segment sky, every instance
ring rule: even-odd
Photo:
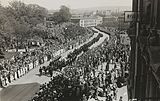
[[[132,0],[18,0],[21,1],[27,4],[37,4],[50,10],[53,9],[51,10],[55,9],[59,9],[61,5],[65,5],[72,9],[85,8],[95,7],[108,6],[130,6],[131,8]],[[12,1],[16,1],[14,0],[0,0],[2,5],[6,6],[7,4],[8,6],[8,2]]]

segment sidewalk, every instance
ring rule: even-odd
[[[11,85],[20,84],[31,83],[36,82],[41,84],[46,83],[44,82],[49,80],[48,77],[44,76],[39,77],[38,75],[39,73],[39,68],[41,66],[45,66],[49,65],[50,61],[47,62],[43,64],[38,66],[38,67],[34,68],[31,70],[26,74],[18,79],[15,80],[10,83],[7,84],[7,86],[5,86],[5,88],[1,88],[0,87],[0,91],[3,89],[5,89],[7,87]]]
[[[122,96],[122,100],[124,101],[128,101],[127,86],[125,86],[121,88],[118,88],[117,99],[117,101],[119,101],[120,96]]]

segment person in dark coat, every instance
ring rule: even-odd
[[[41,77],[42,74],[42,68],[40,66],[39,71]]]
[[[7,80],[5,75],[1,76],[4,78],[5,85],[7,85],[7,81],[6,83]]]
[[[1,78],[0,79],[0,87],[4,88],[3,87],[5,86],[3,86]]]
[[[51,68],[49,68],[49,73],[51,77],[53,76],[53,72]]]
[[[7,77],[10,84],[11,82],[11,78],[10,77],[11,73],[9,72],[7,75]]]
[[[119,101],[122,101],[122,97],[121,95]]]
[[[17,78],[19,78],[18,68],[16,72],[17,74]]]

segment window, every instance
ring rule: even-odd
[[[160,12],[159,14],[160,8],[160,0],[158,0],[158,4],[157,17],[157,26],[159,30],[160,28]]]

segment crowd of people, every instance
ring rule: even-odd
[[[40,68],[40,70],[44,70],[45,74],[48,72],[49,74],[53,74],[51,73],[53,70],[57,70],[61,71],[62,69],[62,67],[64,67],[73,63],[73,61],[75,61],[78,55],[83,52],[86,52],[90,46],[96,42],[101,38],[99,37],[103,37],[102,36],[100,33],[98,36],[94,38],[89,42],[85,44],[79,48],[74,50],[74,51],[69,53],[66,59],[62,58],[64,59],[60,59],[61,57],[62,56],[58,56],[53,59],[54,60],[50,62],[49,66],[44,67],[46,66],[42,67],[44,68]]]
[[[119,43],[115,43],[116,39],[118,38],[114,35],[110,35],[110,39],[108,41],[107,39],[99,46],[95,48],[89,50],[87,46],[85,45],[83,46],[84,50],[80,48],[77,50],[68,55],[67,61],[63,60],[60,60],[54,61],[50,64],[49,68],[55,68],[57,69],[53,69],[62,73],[56,77],[52,77],[50,82],[45,84],[41,86],[40,91],[35,96],[32,100],[33,101],[87,101],[104,101],[104,99],[107,101],[113,101],[119,99],[119,101],[122,101],[123,97],[117,98],[117,88],[119,88],[125,85],[125,78],[127,77],[128,63],[129,50],[129,46],[126,46]],[[78,51],[83,51],[83,55],[82,53]],[[65,62],[69,61],[67,64]],[[91,42],[93,45],[94,43]],[[61,65],[64,64],[66,65]]]
[[[27,73],[33,68],[42,64],[46,61],[52,60],[54,56],[53,56],[55,52],[61,49],[63,49],[67,51],[69,46],[72,46],[72,48],[76,46],[77,41],[81,40],[81,41],[79,44],[83,43],[83,41],[85,41],[90,38],[93,34],[91,34],[91,32],[88,34],[84,34],[86,35],[84,36],[79,35],[78,38],[71,40],[70,39],[67,43],[55,45],[55,46],[48,40],[45,41],[45,46],[41,47],[37,47],[31,51],[21,52],[17,53],[12,57],[14,58],[9,59],[5,59],[5,57],[3,56],[4,59],[1,59],[0,64],[0,87],[3,87],[7,85],[12,82],[12,81],[17,79]],[[51,70],[52,71],[54,70],[50,69],[47,69],[47,67],[43,66],[45,67],[41,68],[41,71],[44,71],[45,74],[50,73],[51,76],[52,74]],[[80,39],[84,39],[82,40]],[[5,54],[1,54],[3,55]]]
[[[34,50],[25,52],[21,52],[17,54],[11,59],[4,59],[0,64],[2,70],[0,71],[1,75],[0,79],[1,85],[1,87],[5,86],[9,83],[10,83],[14,80],[18,79],[19,78],[25,74],[33,68],[34,68],[39,65],[45,62],[45,61],[49,61],[52,57],[52,52],[47,48],[49,47],[42,47],[44,48],[40,47],[42,48],[38,48]]]
[[[124,52],[129,52],[129,48],[126,50],[124,50],[126,47],[119,44],[114,45],[114,40],[110,39],[110,42],[105,42],[100,46],[89,51],[83,54],[82,55],[82,56],[78,58],[76,62],[74,64],[75,67],[80,67],[81,70],[83,75],[83,78],[90,82],[92,82],[92,79],[98,79],[98,87],[105,90],[103,90],[103,93],[106,93],[107,98],[111,98],[116,100],[116,89],[117,87],[121,87],[124,85],[125,81],[125,71],[127,71],[128,65],[128,60],[127,58],[129,54],[128,54]],[[105,65],[103,64],[106,63]],[[117,65],[119,64],[120,66]],[[107,94],[106,92],[107,90]],[[112,65],[114,66],[111,66]]]
[[[82,43],[84,42],[93,35],[92,29],[91,31],[90,29],[81,27],[72,23],[70,23],[66,22],[68,23],[64,23],[56,25],[54,25],[51,29],[50,27],[51,33],[50,37],[49,35],[48,38],[47,42],[52,45],[52,47],[53,49],[51,50],[56,49],[60,50],[57,48],[61,47],[60,49],[64,48],[64,46],[73,45],[75,45],[77,42]],[[54,39],[54,40],[51,39],[55,38]],[[58,44],[55,44],[56,43]]]

